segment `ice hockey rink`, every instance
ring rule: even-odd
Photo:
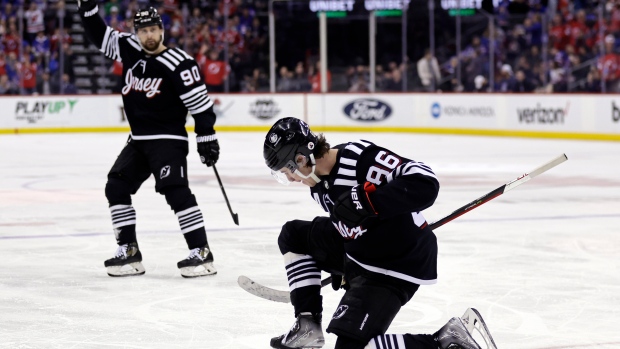
[[[209,241],[215,256],[216,276],[193,279],[182,279],[175,264],[189,254],[174,215],[161,195],[154,193],[154,180],[150,178],[133,199],[138,219],[138,237],[147,274],[138,277],[112,278],[107,275],[102,261],[113,256],[116,247],[104,191],[107,173],[128,135],[120,133],[0,135],[0,348],[269,348],[269,339],[288,330],[294,321],[292,306],[255,297],[237,286],[237,277],[243,274],[265,285],[286,291],[287,283],[277,240],[281,225],[291,219],[307,219],[324,214],[302,185],[281,186],[271,177],[262,160],[263,133],[219,133],[222,152],[217,166],[234,211],[239,214],[240,226],[234,225],[212,169],[200,164],[193,140],[190,144],[189,167],[190,186],[205,216]],[[391,324],[390,333],[435,333],[450,317],[462,315],[468,306],[480,310],[500,349],[620,348],[620,142],[409,134],[408,133],[325,133],[331,144],[364,138],[389,148],[400,154],[432,166],[442,185],[436,204],[423,213],[428,221],[436,221],[459,207],[564,153],[570,160],[436,230],[439,244],[439,283],[422,287]],[[325,328],[342,295],[328,287],[323,289]],[[336,337],[326,333],[326,348],[333,348]]]

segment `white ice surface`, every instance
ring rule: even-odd
[[[218,272],[217,276],[183,280],[175,264],[188,253],[176,219],[161,195],[154,193],[154,179],[147,180],[133,200],[138,219],[138,237],[147,274],[129,278],[108,278],[102,262],[113,255],[116,248],[104,192],[106,175],[127,137],[121,134],[0,135],[0,348],[269,348],[269,339],[286,331],[294,322],[291,305],[261,300],[237,287],[237,275],[246,275],[273,288],[286,289],[287,283],[276,239],[282,224],[291,219],[307,219],[324,214],[302,185],[282,186],[272,179],[262,160],[263,133],[220,133],[222,152],[218,168],[234,211],[239,214],[241,226],[234,226],[212,170],[199,163],[192,140],[189,158],[190,186],[203,212]],[[565,152],[570,160],[539,177],[436,230],[439,243],[439,284],[422,287],[391,325],[389,333],[433,333],[452,316],[460,316],[467,307],[476,307],[483,315],[500,349],[620,348],[620,143],[606,142],[447,136],[411,134],[379,134],[327,133],[332,144],[363,137],[433,167],[441,182],[440,194],[434,206],[423,213],[432,222],[472,200]],[[325,328],[343,293],[327,287],[323,291]],[[326,348],[333,348],[336,336],[326,335]]]

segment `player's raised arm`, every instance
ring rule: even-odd
[[[82,20],[86,35],[91,42],[107,57],[115,60],[121,62],[123,47],[128,44],[133,46],[138,51],[142,50],[139,42],[134,38],[132,34],[119,32],[106,25],[100,15],[97,1],[93,0],[78,0],[78,11]]]
[[[184,104],[195,120],[195,128],[198,152],[202,163],[211,166],[215,164],[219,158],[220,148],[214,128],[216,116],[213,110],[213,102],[208,94],[204,79],[195,60],[181,49],[171,49],[162,55],[167,60],[173,65],[176,65],[172,74],[172,78],[175,88]]]

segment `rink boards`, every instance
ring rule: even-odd
[[[293,116],[306,120],[316,131],[351,131],[406,132],[563,138],[620,141],[620,96],[609,94],[558,94],[552,95],[530,94],[444,94],[388,93],[366,94],[334,93],[326,94],[217,94],[211,96],[218,119],[216,130],[221,131],[265,131],[279,118]],[[124,114],[121,95],[91,96],[72,95],[68,96],[32,96],[0,97],[0,133],[128,131],[128,123]],[[192,127],[193,119],[188,116],[188,128]]]

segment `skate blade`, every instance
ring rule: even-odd
[[[464,314],[461,319],[469,332],[473,337],[476,333],[480,335],[484,341],[486,345],[486,349],[498,349],[485,323],[480,314],[476,309],[472,308],[468,308]],[[474,339],[479,343],[482,343],[476,338]]]
[[[201,265],[194,267],[195,266],[181,268],[179,269],[182,276],[186,278],[193,278],[203,276],[213,275],[217,273],[217,271],[214,267],[212,262],[208,262]]]
[[[145,270],[141,262],[136,262],[132,263],[119,266],[113,266],[107,267],[107,273],[109,276],[116,277],[132,276],[137,275],[141,275],[145,274]]]

